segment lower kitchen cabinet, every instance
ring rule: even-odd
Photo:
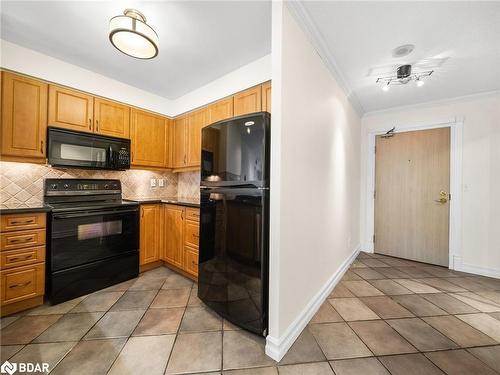
[[[161,204],[143,204],[140,208],[140,266],[155,262],[160,260],[161,220]]]
[[[183,248],[184,226],[184,207],[173,205],[165,205],[164,210],[164,260],[175,267],[182,268],[183,264]]]

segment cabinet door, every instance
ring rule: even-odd
[[[20,76],[6,72],[2,72],[2,100],[1,104],[2,108],[1,127],[1,156],[21,157],[28,158],[40,158],[40,162],[45,162],[46,150],[45,144],[47,121],[47,105],[48,85],[42,82],[33,79]]]
[[[265,111],[271,113],[271,81],[265,82],[267,83],[262,84],[262,111]]]
[[[160,246],[160,204],[153,204],[145,205],[141,205],[140,226],[140,265],[142,265],[160,260],[159,254]]]
[[[185,246],[184,259],[184,265],[183,267],[184,271],[185,271],[193,276],[198,277],[198,266],[199,254],[197,249],[192,248],[188,246]]]
[[[95,98],[94,103],[94,118],[95,124],[94,129],[96,133],[121,138],[129,138],[130,134],[130,107],[114,102],[98,98]]]
[[[181,117],[174,120],[172,125],[171,138],[172,159],[171,164],[172,168],[181,168],[186,166],[187,162],[186,145],[187,121],[187,117]]]
[[[183,266],[183,256],[182,258],[184,243],[184,208],[180,206],[170,205],[166,205],[164,211],[165,215],[164,224],[164,236],[165,242],[164,246],[165,250],[165,260],[169,263],[177,267],[182,268]]]
[[[131,109],[131,140],[132,156],[131,165],[137,166],[166,167],[168,159],[167,155],[167,132],[166,119],[157,115],[135,109]]]
[[[68,129],[87,132],[93,132],[93,109],[94,97],[81,92],[75,91],[57,86],[49,85],[49,94],[48,125],[55,126]]]
[[[262,89],[261,85],[248,89],[235,95],[234,96],[234,116],[244,115],[249,113],[260,112],[262,109],[262,102],[261,98],[262,94]]]
[[[225,99],[220,100],[212,104],[208,108],[208,124],[210,124],[223,120],[233,117],[233,96]]]
[[[207,109],[202,109],[194,112],[188,115],[187,122],[187,166],[192,167],[200,166],[201,158],[201,129],[206,125]]]

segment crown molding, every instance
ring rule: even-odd
[[[335,79],[351,104],[360,117],[364,115],[365,111],[356,95],[348,83],[345,77],[342,73],[334,57],[330,51],[321,33],[318,29],[307,11],[299,0],[285,1],[287,8],[302,29],[327,68]]]

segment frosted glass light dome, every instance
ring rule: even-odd
[[[109,38],[114,47],[123,53],[132,57],[143,59],[151,59],[158,55],[159,51],[159,40],[157,35],[153,28],[146,24],[146,18],[142,13],[134,9],[126,9],[122,15],[111,18],[109,25]]]

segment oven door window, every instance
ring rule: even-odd
[[[123,211],[68,213],[53,213],[51,240],[51,266],[53,271],[60,270],[138,250],[138,212],[136,208],[131,210]]]

